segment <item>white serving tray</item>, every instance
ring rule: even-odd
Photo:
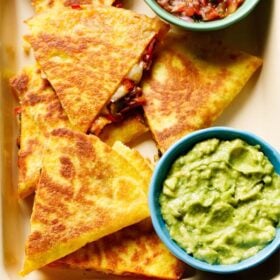
[[[1,191],[0,210],[0,280],[18,280],[23,278],[17,275],[22,265],[25,238],[29,230],[29,218],[31,210],[32,198],[24,202],[19,203],[16,196],[17,190],[17,154],[16,139],[18,132],[14,110],[16,101],[10,93],[6,78],[26,65],[32,63],[32,59],[24,54],[22,47],[22,35],[28,31],[22,20],[31,16],[33,11],[29,0],[0,0],[0,114],[0,187]],[[249,130],[258,134],[280,150],[280,79],[279,72],[280,46],[280,23],[279,19],[280,9],[280,1],[262,0],[253,13],[243,21],[231,27],[224,30],[213,32],[214,35],[224,39],[227,43],[247,52],[260,56],[264,59],[264,64],[261,70],[256,73],[240,94],[218,120],[215,125],[224,125]],[[279,251],[269,259],[257,267],[251,270],[228,276],[209,274],[192,270],[187,271],[185,279],[191,280],[234,279],[252,279],[261,280],[276,279],[280,280],[280,255]],[[30,280],[60,280],[121,279],[125,277],[115,278],[90,272],[54,270],[46,269],[34,272],[23,279]],[[126,7],[148,15],[154,15],[145,4],[143,0],[126,0]],[[152,141],[148,140],[137,144],[137,148],[146,156],[153,157],[154,148]]]

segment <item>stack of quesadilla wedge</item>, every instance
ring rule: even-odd
[[[10,85],[18,97],[20,104],[19,108],[21,129],[19,145],[18,162],[19,175],[18,182],[18,194],[20,198],[24,198],[33,193],[38,182],[42,165],[42,159],[45,145],[47,141],[49,132],[56,128],[73,128],[62,108],[58,98],[55,92],[47,80],[43,78],[41,71],[37,65],[33,65],[25,68],[17,75],[10,80]],[[118,140],[124,143],[130,142],[137,136],[141,135],[147,131],[147,127],[144,124],[141,115],[134,115],[120,123],[110,125],[101,133],[100,138],[106,143],[112,145]]]
[[[174,257],[169,252],[157,236],[152,226],[150,219],[147,219],[139,223],[123,229],[118,232],[105,237],[95,242],[90,243],[79,250],[69,255],[50,264],[51,267],[64,267],[78,269],[87,269],[120,275],[131,275],[169,279],[177,279],[181,276],[185,269],[184,265]],[[152,174],[152,169],[148,161],[143,158],[138,152],[127,147],[120,142],[116,142],[112,148],[121,155],[126,161],[130,162],[139,173],[146,183],[144,190],[147,194],[149,182]]]
[[[145,220],[149,215],[147,200],[148,185],[152,172],[151,166],[138,152],[131,150],[120,142],[113,144],[118,138],[128,142],[137,134],[145,132],[147,128],[138,114],[130,115],[121,123],[108,126],[100,138],[109,143],[113,148],[103,142],[98,137],[85,134],[97,122],[105,118],[107,102],[114,103],[126,95],[126,86],[133,84],[132,90],[138,89],[135,85],[140,81],[145,64],[149,66],[155,42],[168,30],[168,25],[128,11],[112,8],[89,8],[76,10],[63,7],[66,2],[54,1],[54,7],[28,21],[33,33],[28,36],[39,65],[28,67],[10,81],[20,100],[21,110],[21,145],[19,154],[20,184],[20,196],[24,197],[36,189],[31,221],[31,231],[26,244],[26,253],[22,275],[49,264],[59,266],[93,270],[121,275],[125,274],[172,279],[178,279],[185,269],[181,262],[169,253],[154,232],[149,219]],[[102,251],[102,255],[95,254],[95,248]],[[38,4],[48,3],[44,1],[33,1]],[[85,253],[88,257],[87,261],[82,257]]]
[[[143,87],[143,93],[147,102],[144,108],[145,114],[150,128],[161,152],[165,152],[171,144],[178,140],[185,135],[193,131],[210,126],[241,90],[251,76],[262,63],[261,59],[243,52],[230,49],[224,46],[221,42],[211,38],[208,34],[188,33],[184,35],[169,35],[166,39],[162,48],[155,60],[149,76],[144,82]]]
[[[24,197],[36,190],[31,220],[31,231],[26,243],[26,253],[21,276],[43,267],[54,267],[93,270],[118,275],[128,275],[166,279],[179,279],[186,267],[168,251],[157,236],[152,227],[147,204],[147,195],[153,166],[137,152],[117,141],[129,142],[149,129],[139,112],[143,106],[147,121],[161,152],[165,151],[173,142],[191,131],[210,125],[238,93],[252,74],[261,65],[261,60],[245,53],[233,51],[216,42],[203,39],[203,35],[188,34],[181,36],[169,35],[151,65],[155,46],[167,32],[169,27],[161,21],[111,6],[118,6],[119,1],[104,0],[32,0],[37,15],[27,21],[31,31],[26,37],[33,49],[38,65],[26,68],[10,82],[19,97],[21,108],[21,132],[19,158],[19,196]],[[139,86],[144,72],[152,65],[152,73],[143,81],[144,97]]]
[[[51,262],[77,250],[88,243],[99,239],[118,230],[147,218],[149,214],[145,189],[147,188],[146,183],[141,177],[136,169],[111,148],[96,137],[87,135],[64,128],[52,130],[49,136],[45,150],[41,175],[37,189],[31,219],[31,230],[26,247],[26,256],[22,276]]]
[[[177,279],[183,272],[185,268],[180,261],[170,254],[151,228],[150,221],[145,221],[116,233],[112,233],[127,226],[142,220],[148,216],[147,199],[148,184],[152,171],[149,164],[142,158],[138,152],[131,150],[119,142],[114,145],[112,149],[96,137],[66,129],[61,128],[53,130],[50,134],[46,148],[41,175],[35,198],[31,220],[31,230],[26,247],[26,257],[22,275],[57,260],[52,266],[58,266],[93,270],[116,274],[129,274],[149,276],[171,279]],[[87,245],[79,250],[83,245]]]

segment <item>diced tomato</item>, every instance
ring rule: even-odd
[[[14,111],[16,115],[18,115],[22,113],[22,108],[20,106],[16,106],[18,107],[15,107]]]
[[[228,3],[227,9],[228,13],[228,14],[232,13],[237,9],[240,4],[238,2],[240,1],[229,0]]]
[[[118,0],[114,2],[113,5],[114,6],[118,8],[123,8],[123,4],[121,0]]]
[[[246,0],[187,0],[183,1],[177,0],[172,1],[162,0],[156,0],[163,8],[169,12],[174,14],[179,17],[186,20],[192,19],[193,20],[202,20],[206,21],[219,19],[223,18],[236,11],[236,9]]]
[[[142,96],[135,98],[134,101],[135,105],[138,106],[142,106],[146,104],[146,99]]]
[[[221,17],[220,16],[216,10],[214,9],[212,9],[206,13],[205,14],[204,18],[203,19],[208,21],[211,20],[217,19]]]
[[[71,7],[73,9],[81,9],[81,5],[77,4],[72,4]]]
[[[195,15],[196,11],[196,9],[192,7],[185,7],[180,11],[182,14],[182,15],[191,17]]]
[[[121,121],[122,118],[120,117],[122,116],[110,114],[106,114],[105,117],[112,122],[117,122]]]
[[[205,0],[202,0],[200,1],[202,6],[206,6],[208,3],[207,2],[209,1]]]
[[[122,85],[124,85],[127,91],[128,92],[132,91],[135,86],[134,80],[133,82],[131,79],[125,78],[124,80],[123,78]]]

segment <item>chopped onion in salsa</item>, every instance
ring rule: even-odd
[[[225,18],[230,14],[236,11],[237,9],[245,0],[157,0],[158,4],[163,8],[169,12],[187,21],[208,21]]]

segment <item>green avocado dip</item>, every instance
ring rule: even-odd
[[[212,264],[233,264],[254,255],[275,237],[276,228],[280,226],[280,176],[275,173],[272,165],[267,158],[260,150],[260,146],[252,146],[239,139],[228,141],[210,139],[197,144],[185,155],[177,159],[172,166],[163,184],[163,190],[159,198],[162,215],[172,238],[181,247],[196,258]]]

